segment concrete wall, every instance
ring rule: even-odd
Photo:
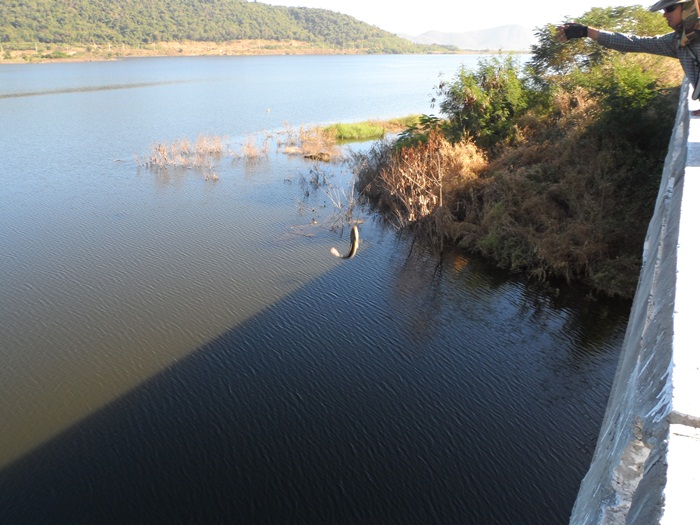
[[[666,160],[654,214],[648,228],[643,257],[644,262],[633,305],[619,363],[592,464],[582,483],[571,517],[570,524],[679,524],[700,523],[700,153],[700,117],[691,116],[689,110],[700,106],[697,101],[689,101],[687,81],[682,90],[674,131]]]

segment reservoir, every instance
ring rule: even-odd
[[[300,127],[435,113],[430,100],[441,77],[451,78],[462,63],[475,68],[480,56],[303,56],[146,58],[97,63],[0,65],[0,489],[0,523],[469,524],[557,524],[566,522],[592,455],[626,327],[629,303],[592,301],[572,289],[550,294],[465,253],[449,251],[440,260],[390,228],[369,208],[355,207],[361,241],[357,255],[348,261],[332,257],[330,247],[348,250],[349,229],[339,227],[336,200],[351,193],[351,166],[347,163],[318,163],[283,152],[284,136]],[[154,145],[201,137],[219,137],[225,153],[209,158],[204,169],[149,169],[144,165]],[[265,153],[253,159],[239,153],[252,141]],[[372,146],[367,143],[346,145],[347,155]]]

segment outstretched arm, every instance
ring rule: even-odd
[[[567,23],[557,27],[555,38],[560,42],[566,42],[572,39],[589,37],[605,47],[619,51],[626,52],[646,53],[679,58],[678,36],[676,32],[672,32],[659,36],[638,36],[600,30],[577,23]]]

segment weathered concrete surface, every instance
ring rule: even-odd
[[[700,523],[700,373],[700,314],[700,272],[693,267],[700,264],[700,118],[689,115],[688,82],[683,87],[676,120],[653,217],[649,226],[643,254],[644,264],[632,308],[621,355],[592,464],[582,483],[571,517],[571,524],[616,524],[662,525]]]

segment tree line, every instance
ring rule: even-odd
[[[425,51],[428,47],[415,45],[407,40],[346,15],[328,10],[312,8],[288,8],[241,0],[5,0],[0,5],[0,43],[37,42],[51,44],[82,42],[124,44],[132,46],[168,41],[196,41],[221,42],[246,39],[295,40],[333,48],[352,47],[370,52],[405,53]]]

